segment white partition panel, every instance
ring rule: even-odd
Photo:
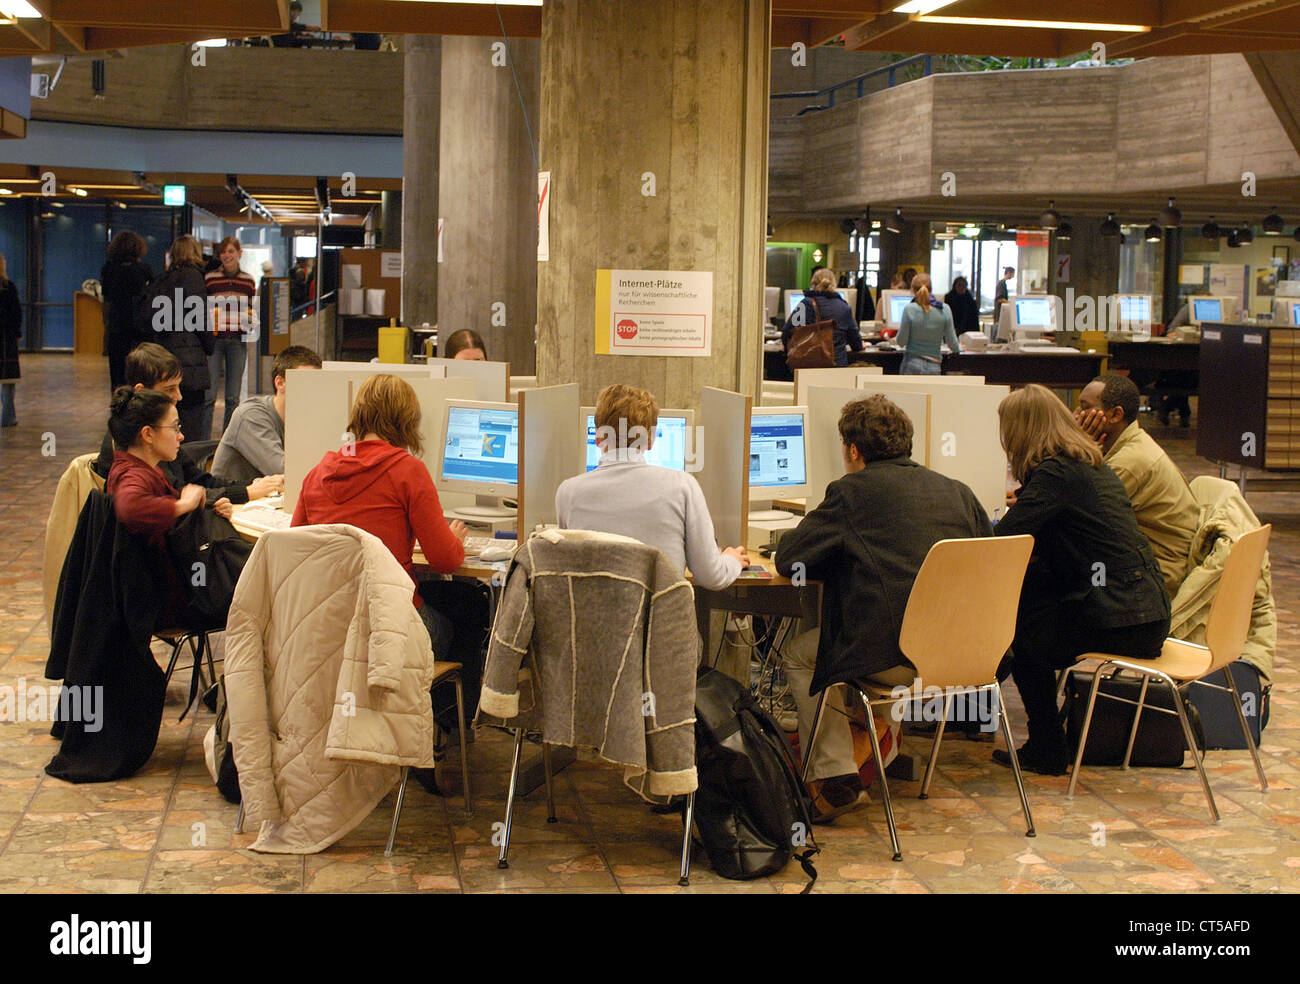
[[[430,374],[429,368],[421,364],[398,364],[340,361],[323,361],[322,369],[331,372],[343,371],[366,376],[380,374],[396,375],[408,380],[412,378],[427,378]]]
[[[509,363],[497,362],[435,358],[428,358],[427,365],[431,367],[444,367],[448,377],[469,377],[476,381],[477,390],[472,399],[487,402],[506,402],[508,397],[509,383]]]
[[[897,392],[927,392],[930,397],[929,462],[934,470],[961,481],[971,488],[991,518],[1005,511],[1006,479],[1006,457],[1000,442],[997,407],[1010,391],[1008,386],[974,386],[939,382],[926,385],[923,377],[914,377],[916,383],[896,388],[895,377],[885,377],[883,381],[865,380],[859,393],[881,392],[898,402]],[[954,377],[931,377],[942,380]]]
[[[579,387],[575,384],[523,390],[519,395],[520,441],[519,450],[518,515],[518,534],[521,540],[538,525],[559,523],[555,505],[557,488],[566,479],[583,473],[585,469],[585,445],[577,426],[579,411]]]
[[[814,386],[810,390],[807,448],[809,482],[805,508],[811,512],[824,498],[827,485],[844,474],[841,439],[838,428],[839,417],[845,404],[865,398],[867,394],[857,389]],[[919,464],[926,465],[931,412],[928,394],[905,391],[894,391],[885,393],[911,418],[914,430],[912,458]]]
[[[870,369],[879,367],[852,366],[817,369],[799,369],[794,371],[795,406],[808,406],[808,388],[814,386],[851,388],[855,386],[859,375],[867,374]]]
[[[753,399],[745,395],[705,386],[701,394],[698,432],[701,446],[699,456],[700,470],[695,474],[704,492],[719,544],[724,547],[746,543],[747,538],[749,455],[749,423]]]
[[[932,389],[937,386],[984,386],[984,377],[980,376],[952,374],[953,375],[892,375],[887,377],[887,381],[890,385],[897,383],[899,388],[922,387]],[[857,378],[855,383],[858,387],[879,385],[882,381],[879,374],[868,374],[862,373]]]

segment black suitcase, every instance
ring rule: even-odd
[[[1104,679],[1096,702],[1083,761],[1084,765],[1121,766],[1142,685],[1141,677],[1121,676]],[[1130,762],[1135,767],[1179,767],[1183,766],[1186,744],[1177,715],[1143,710]],[[1072,759],[1076,754],[1094,674],[1087,671],[1070,670],[1062,712],[1066,720],[1067,741]],[[1145,706],[1174,709],[1167,685],[1154,678],[1148,687]],[[1194,705],[1186,708],[1197,746],[1204,747],[1199,716]],[[1102,698],[1104,692],[1134,701],[1132,705]]]
[[[1200,715],[1205,735],[1206,749],[1243,749],[1247,747],[1236,712],[1233,707],[1231,694],[1193,684],[1188,691],[1189,699]],[[1254,742],[1259,746],[1262,730],[1269,721],[1269,688],[1264,686],[1259,670],[1241,659],[1228,665],[1242,699],[1243,709]],[[1227,681],[1224,669],[1205,678],[1208,683],[1226,687]]]

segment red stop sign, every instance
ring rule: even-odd
[[[616,333],[620,339],[627,340],[634,339],[638,333],[638,325],[633,319],[626,318],[619,321],[616,326]]]

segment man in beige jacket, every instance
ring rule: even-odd
[[[1076,417],[1082,428],[1099,442],[1106,462],[1123,483],[1135,512],[1139,527],[1148,540],[1164,576],[1167,593],[1173,599],[1186,575],[1192,540],[1199,526],[1200,510],[1183,475],[1165,452],[1136,422],[1140,398],[1136,385],[1124,375],[1108,374],[1097,377],[1081,392]]]

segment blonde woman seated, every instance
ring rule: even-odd
[[[598,396],[595,414],[597,441],[603,454],[595,470],[562,482],[555,498],[560,527],[591,530],[627,536],[660,549],[681,570],[689,569],[696,585],[713,591],[729,586],[750,561],[745,549],[738,546],[718,550],[712,521],[701,487],[692,475],[646,463],[644,456],[653,444],[659,410],[653,395],[644,389],[618,384],[606,387]]]

